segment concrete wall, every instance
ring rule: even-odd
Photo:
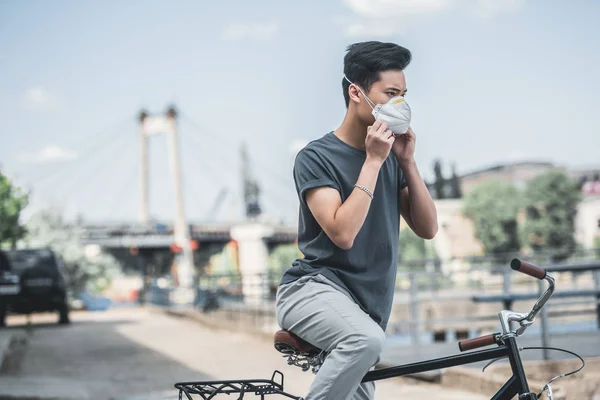
[[[463,200],[459,199],[446,199],[444,200],[435,200],[435,203],[438,215],[438,223],[439,229],[437,235],[433,240],[438,256],[442,259],[447,259],[455,257],[460,257],[477,254],[482,254],[483,250],[481,245],[475,237],[474,227],[471,221],[462,215]]]
[[[586,248],[593,248],[595,237],[600,235],[600,196],[595,197],[587,197],[581,202],[578,208],[578,212],[576,218],[576,240]]]

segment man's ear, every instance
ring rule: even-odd
[[[351,84],[348,89],[349,97],[351,102],[355,102],[357,104],[361,102],[361,94],[358,88],[355,84]]]

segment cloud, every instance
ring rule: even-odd
[[[525,0],[477,0],[475,6],[469,9],[473,16],[487,18],[499,13],[508,12],[513,12],[519,10],[524,4]]]
[[[345,3],[353,12],[362,17],[371,18],[388,18],[394,16],[399,16],[409,14],[417,14],[438,12],[446,8],[458,0],[344,0]]]
[[[279,31],[279,25],[274,22],[269,23],[232,23],[225,27],[221,36],[223,40],[232,41],[237,41],[245,39],[256,40],[265,40],[274,37]]]
[[[399,32],[399,28],[391,25],[373,24],[371,23],[358,22],[352,23],[346,26],[346,36],[353,37],[389,37],[394,35]]]
[[[404,30],[405,26],[397,23],[397,20],[386,19],[382,18],[366,18],[354,19],[341,16],[337,16],[333,18],[334,23],[342,27],[346,36],[351,37],[366,37],[374,39],[377,38],[384,38],[396,35],[397,34]]]
[[[20,156],[21,160],[26,162],[44,164],[60,162],[73,160],[77,158],[78,154],[74,151],[54,145],[49,145],[34,153],[25,153]]]
[[[54,109],[60,107],[61,103],[58,97],[50,93],[42,87],[37,86],[31,88],[27,90],[24,96],[25,103],[29,108],[40,109]]]
[[[512,12],[521,8],[526,0],[344,0],[344,2],[354,15],[353,19],[335,16],[333,21],[344,26],[346,36],[355,37],[388,37],[398,34],[402,27],[406,28],[406,24],[399,24],[398,20],[405,16],[427,15],[439,13],[447,10],[459,8],[474,17],[485,18],[504,12]]]

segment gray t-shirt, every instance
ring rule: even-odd
[[[303,276],[321,274],[349,291],[356,302],[385,331],[388,322],[393,300],[397,268],[399,236],[400,208],[400,191],[407,185],[404,175],[392,153],[381,167],[378,177],[373,199],[365,221],[354,241],[353,247],[348,250],[341,249],[330,240],[313,216],[306,202],[305,193],[312,188],[327,186],[339,190],[343,203],[353,191],[366,157],[366,152],[349,145],[330,132],[318,139],[311,142],[299,152],[295,159],[294,172],[295,183],[300,202],[298,234],[299,249],[305,257],[295,260],[283,275],[280,284],[290,283]]]

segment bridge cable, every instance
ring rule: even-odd
[[[102,182],[98,179],[102,172],[106,170],[103,166],[108,159],[111,164],[110,167],[114,167],[113,158],[115,153],[120,153],[117,151],[113,151],[113,147],[118,147],[126,136],[122,135],[115,140],[105,142],[99,147],[97,147],[95,152],[84,160],[84,164],[80,167],[73,170],[73,174],[63,181],[63,193],[79,193],[77,194],[85,193],[90,184]],[[108,149],[111,153],[106,155]],[[81,180],[88,178],[85,182]]]
[[[265,164],[261,161],[256,159],[251,159],[252,163],[264,168],[264,171],[268,171],[272,176],[281,182],[285,188],[291,189],[290,185],[291,177],[286,177],[278,173],[279,167],[272,166]],[[187,116],[187,114],[182,113],[183,120],[190,124],[194,128],[193,132],[197,133],[201,136],[207,135],[203,132],[208,132],[208,136],[217,137],[222,138],[222,135],[217,135],[212,132],[207,128],[197,123]],[[230,148],[234,147],[234,143],[230,142],[225,144]],[[228,153],[228,158],[229,156],[232,153]],[[232,163],[233,165],[238,164],[236,163]]]
[[[293,193],[295,199],[296,195],[295,191],[290,185],[290,180],[287,180],[277,173],[273,173],[275,169],[259,162],[258,165],[266,168],[272,173],[270,177],[274,177],[282,183],[282,186],[271,187],[272,191],[270,191],[270,194],[274,194],[279,200],[285,203],[290,202],[291,198],[281,194],[281,192],[277,189],[281,189],[281,187],[288,189],[290,194]],[[191,120],[184,114],[182,114],[187,121],[193,125],[197,127],[199,126]],[[198,128],[190,132],[196,133]],[[201,145],[202,149],[207,147],[205,145]],[[238,163],[231,162],[230,164],[234,165]],[[254,158],[251,162],[257,162]],[[230,154],[227,158],[231,160]],[[194,137],[193,135],[189,137]]]
[[[109,135],[106,135],[107,128],[102,130],[102,131],[95,133],[97,140],[93,141],[89,146],[79,153],[78,159],[86,160],[89,155],[100,146],[109,142],[118,135],[123,133],[123,131],[116,129],[113,131],[109,131]],[[63,174],[65,172],[71,172],[72,167],[71,163],[64,163],[64,164],[53,169],[46,169],[42,171],[46,173],[38,178],[29,179],[31,185],[39,185],[45,182]],[[112,129],[119,126],[115,124],[111,124]],[[40,170],[39,164],[36,164],[35,169]],[[86,135],[85,139],[92,135]],[[123,121],[119,121],[121,124]]]

